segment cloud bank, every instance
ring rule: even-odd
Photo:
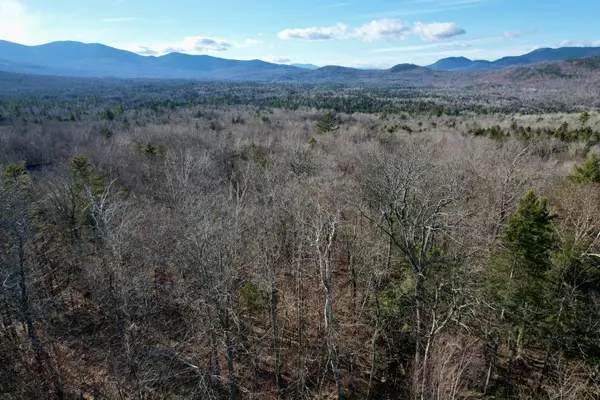
[[[590,41],[578,41],[568,40],[564,40],[560,42],[559,47],[600,47],[600,40]]]
[[[460,28],[456,23],[436,23],[424,24],[420,22],[415,22],[413,32],[417,35],[424,41],[434,41],[447,39],[467,33],[464,29]]]
[[[321,41],[344,38],[347,28],[345,24],[337,24],[336,26],[330,27],[315,27],[296,29],[287,29],[278,33],[278,37],[283,40],[291,40],[293,39],[307,41]]]
[[[260,41],[253,39],[247,39],[242,42],[235,42],[218,38],[203,36],[184,37],[181,41],[173,43],[160,43],[149,45],[129,44],[125,44],[117,47],[142,55],[149,56],[158,56],[176,52],[180,53],[196,55],[206,53],[224,52],[236,48],[246,48],[260,44]]]
[[[411,35],[419,36],[421,40],[429,42],[449,39],[467,32],[455,23],[450,22],[438,23],[436,22],[427,24],[419,22],[415,22],[412,26],[409,24],[397,19],[384,18],[386,19],[374,20],[355,29],[352,33],[348,34],[346,25],[340,24],[334,27],[314,27],[299,29],[287,29],[278,33],[279,38],[285,40],[321,41],[339,39],[358,38],[364,42],[405,40]]]
[[[373,21],[356,29],[355,36],[365,42],[370,42],[378,40],[385,40],[389,41],[396,40],[405,40],[412,31],[412,28],[396,19],[383,19],[378,21]]]
[[[261,60],[272,63],[279,64],[284,64],[288,65],[292,63],[292,61],[290,58],[282,56],[265,56],[260,58]]]

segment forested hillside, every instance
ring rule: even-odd
[[[600,121],[592,91],[556,98],[494,86],[476,89],[373,87],[68,80],[26,76],[4,75],[0,111],[0,399],[539,399],[592,400],[600,398]]]
[[[89,44],[67,41],[28,46],[0,40],[0,74],[15,73],[45,76],[66,77],[117,79],[193,79],[207,82],[214,81],[304,83],[371,84],[401,85],[405,87],[461,87],[473,85],[533,83],[531,77],[536,77],[536,89],[576,88],[587,89],[581,83],[594,86],[597,91],[599,81],[597,72],[589,67],[597,63],[600,52],[600,47],[564,47],[556,49],[539,49],[521,56],[502,58],[493,62],[482,60],[472,61],[463,57],[446,58],[426,67],[403,63],[399,59],[398,64],[387,69],[361,69],[335,65],[324,66],[320,68],[313,65],[287,65],[270,63],[259,60],[235,60],[203,55],[192,55],[174,52],[160,56],[145,56],[99,44]],[[582,64],[589,68],[575,68],[574,60],[585,60]],[[510,74],[515,69],[522,73]]]

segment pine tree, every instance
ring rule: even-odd
[[[512,215],[507,225],[503,243],[504,249],[498,256],[495,262],[492,278],[493,289],[501,298],[503,312],[508,311],[514,314],[518,321],[524,314],[524,308],[537,308],[543,301],[543,297],[546,293],[547,280],[546,275],[551,268],[551,262],[552,250],[555,246],[555,239],[552,226],[553,216],[548,212],[547,199],[539,197],[531,191],[521,199],[519,208],[516,213]]]
[[[584,124],[589,120],[590,116],[589,112],[585,111],[584,112],[580,114],[579,119]]]
[[[582,166],[575,165],[574,169],[574,173],[568,176],[569,180],[574,183],[600,183],[600,160],[595,152],[592,152],[589,157]]]
[[[96,174],[93,167],[85,156],[77,156],[72,159],[70,166],[70,171],[75,181],[75,184],[77,191],[89,191],[91,195],[95,196],[103,192],[104,188],[104,182],[102,177],[98,174]]]
[[[29,183],[29,177],[26,170],[23,166],[16,164],[10,164],[4,168],[3,172],[4,180],[5,184],[10,185],[16,186],[18,185],[23,186],[27,186]]]
[[[508,318],[512,333],[506,333],[511,339],[512,347],[511,366],[515,359],[520,358],[526,333],[536,335],[551,311],[552,290],[548,274],[552,265],[551,261],[552,251],[555,246],[555,240],[552,222],[554,218],[548,211],[547,199],[539,197],[532,190],[520,200],[519,210],[509,219],[503,243],[506,251],[495,261],[492,290],[500,297],[501,319]]]
[[[510,218],[504,240],[504,244],[514,257],[515,263],[514,275],[520,279],[525,281],[541,279],[551,265],[551,252],[555,241],[551,224],[553,219],[548,210],[547,199],[539,197],[531,191],[521,199],[518,211]]]
[[[73,178],[73,187],[76,199],[76,205],[75,203],[77,217],[73,216],[70,228],[75,239],[80,237],[80,229],[83,227],[89,227],[96,238],[98,223],[98,211],[95,206],[102,196],[105,190],[104,179],[97,173],[92,165],[85,156],[77,156],[72,159],[70,166],[70,171]]]
[[[101,114],[101,119],[111,121],[115,119],[115,114],[112,110],[108,109]]]
[[[340,128],[339,127],[336,116],[331,113],[327,113],[318,121],[315,128],[317,132],[322,134],[334,131]]]

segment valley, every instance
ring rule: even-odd
[[[437,72],[405,64],[382,72],[331,67],[301,71],[307,81],[252,81],[50,76],[0,72],[0,308],[0,397],[8,399],[107,399],[111,398],[254,399],[597,399],[599,394],[600,330],[600,240],[600,123],[597,57],[489,71]]]

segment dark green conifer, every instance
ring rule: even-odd
[[[334,131],[339,129],[337,118],[331,113],[327,113],[318,121],[315,128],[317,132],[322,134]]]
[[[594,151],[592,152],[589,157],[582,166],[575,165],[574,169],[574,173],[568,176],[569,180],[574,183],[600,183],[600,160]]]

